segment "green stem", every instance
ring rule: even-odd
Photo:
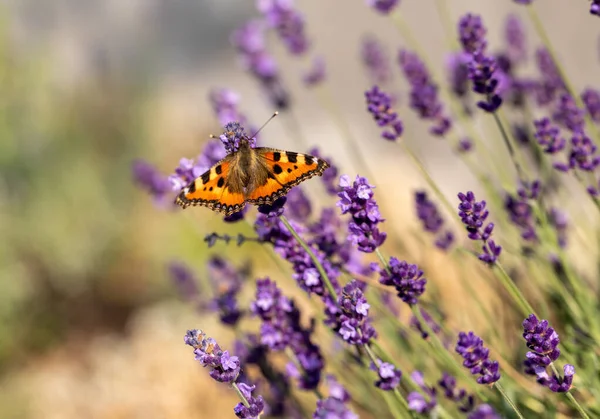
[[[250,408],[250,405],[248,401],[239,388],[236,382],[232,383],[232,386],[236,392],[241,401],[244,405],[245,407]]]
[[[526,318],[530,314],[535,314],[537,315],[531,306],[522,294],[514,282],[499,262],[495,262],[496,272],[500,273],[499,277],[502,283],[505,288],[517,303],[522,313]]]
[[[502,120],[505,119],[499,114],[499,110],[498,112],[493,112],[493,116],[496,124],[500,132],[506,147],[509,153],[514,166],[517,172],[518,177],[522,182],[526,181],[526,176],[521,166],[516,154],[514,142],[514,138],[509,133],[504,124]]]
[[[501,382],[496,382],[495,384],[494,382],[494,387],[499,391],[508,404],[509,404],[520,419],[524,419],[523,415],[521,413],[510,397],[508,395],[500,383]]]
[[[589,415],[586,412],[583,408],[577,401],[574,397],[570,392],[566,392],[566,396],[573,405],[579,412],[582,418],[586,419],[590,419]]]
[[[337,294],[332,284],[321,263],[312,250],[305,241],[301,238],[287,219],[284,215],[280,215],[279,218],[288,230],[304,250],[306,251],[314,265],[318,271],[329,292],[330,296],[335,304],[337,304]]]

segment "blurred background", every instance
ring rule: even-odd
[[[240,266],[252,257],[255,276],[269,274],[273,262],[255,247],[218,246],[209,250],[203,240],[205,233],[249,231],[249,227],[225,225],[208,209],[191,209],[183,213],[159,208],[131,181],[131,163],[138,157],[153,163],[165,174],[171,173],[182,157],[196,157],[209,134],[221,132],[207,98],[211,88],[226,87],[241,93],[241,108],[256,127],[275,111],[240,65],[229,39],[230,32],[251,17],[259,17],[252,1],[212,0],[2,0],[0,6],[0,418],[113,418],[220,417],[234,405],[235,396],[206,376],[181,340],[187,328],[202,328],[227,346],[233,334],[220,328],[215,318],[199,316],[191,305],[180,300],[171,284],[166,266],[172,259],[183,260],[205,277],[205,263],[210,253],[224,254]],[[312,90],[301,87],[301,75],[309,64],[288,56],[273,36],[268,46],[279,62],[284,83],[290,90],[296,130],[285,113],[270,123],[261,136],[261,144],[301,152],[315,145],[353,177],[356,173],[350,157],[356,151],[363,155],[371,173],[390,233],[424,251],[423,243],[413,239],[417,230],[412,203],[414,188],[424,184],[396,145],[378,140],[377,129],[365,110],[363,92],[371,86],[359,59],[360,38],[372,32],[385,42],[391,57],[404,42],[391,22],[369,10],[363,0],[297,0],[296,5],[305,15],[313,51],[326,57],[330,97],[358,141],[349,143]],[[599,27],[589,15],[585,1],[547,1],[538,9],[577,91],[599,81]],[[475,184],[466,171],[408,110],[406,95],[399,98],[406,129],[405,138],[423,159],[449,197]],[[446,42],[431,0],[402,0],[402,14],[438,69],[444,69]],[[512,1],[448,0],[452,22],[467,11],[482,13],[493,46],[501,43],[504,20],[509,12],[523,12]],[[396,68],[395,85],[399,92],[406,92],[406,82]],[[452,281],[444,285],[451,293]]]

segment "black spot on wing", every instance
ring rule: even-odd
[[[224,183],[224,178],[222,177],[220,177],[217,183],[217,185],[220,189],[221,188],[223,187],[225,182]]]
[[[308,165],[313,165],[314,163],[314,158],[311,156],[307,156],[309,155],[305,156],[305,163]]]
[[[289,167],[287,170],[288,173],[291,173],[292,171],[291,167],[290,169]]]
[[[222,167],[223,166],[220,165],[216,166],[215,171],[217,175],[220,175],[222,172]]]
[[[275,152],[274,151],[273,156],[274,161],[280,161],[281,157],[281,153],[279,152]]]
[[[273,166],[273,171],[275,174],[279,174],[282,173],[283,170],[282,170],[281,166],[280,166],[276,164],[276,165]]]
[[[298,154],[294,152],[286,152],[286,156],[287,156],[289,162],[292,163],[296,163],[297,161],[297,156]]]
[[[271,172],[268,173],[268,178],[271,179],[275,179],[275,178]]]
[[[188,193],[193,193],[197,190],[196,189],[195,181],[191,183],[188,187]]]
[[[201,176],[202,183],[205,184],[209,182],[210,178],[210,170],[206,172]]]

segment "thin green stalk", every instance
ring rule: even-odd
[[[574,397],[571,393],[572,392],[568,392],[567,391],[566,396],[573,405],[579,412],[582,418],[586,419],[590,419],[590,417],[583,408]]]
[[[523,182],[527,181],[527,177],[520,163],[520,159],[516,151],[515,141],[513,137],[506,128],[505,119],[499,109],[497,112],[493,112],[494,119],[497,126],[500,132],[506,147],[509,153],[514,166],[517,172],[519,179]]]
[[[514,282],[499,262],[495,262],[495,267],[498,268],[493,271],[500,273],[499,277],[503,285],[512,297],[517,303],[522,313],[526,318],[530,314],[536,314],[531,306],[522,294]]]
[[[322,279],[325,284],[332,299],[337,305],[337,295],[335,289],[332,284],[321,263],[312,250],[305,241],[301,238],[287,219],[284,215],[280,215],[279,218],[288,230],[300,245],[307,253],[318,271]]]
[[[236,382],[232,383],[232,387],[233,387],[244,406],[248,408],[250,407],[250,405],[246,398],[241,391],[238,386]]]
[[[520,419],[524,419],[523,415],[521,413],[510,397],[508,395],[499,381],[495,383],[494,382],[494,387],[499,391],[508,404],[509,404]]]

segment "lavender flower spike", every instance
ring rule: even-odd
[[[304,31],[304,18],[294,7],[293,0],[258,0],[257,5],[258,10],[262,13],[270,27],[274,28],[288,50],[288,52],[294,55],[302,55],[307,51],[309,44]]]
[[[483,243],[482,247],[483,253],[479,254],[479,259],[491,265],[494,264],[501,253],[502,248],[495,243],[491,238],[494,226],[492,222],[484,226],[484,223],[490,213],[485,209],[486,205],[485,201],[476,202],[473,192],[470,191],[465,194],[459,192],[458,197],[461,201],[458,207],[459,211],[458,214],[467,230],[469,239],[474,240],[479,240]]]
[[[353,244],[357,245],[359,250],[366,253],[373,253],[375,249],[383,244],[386,238],[386,233],[379,231],[378,224],[384,221],[380,214],[378,206],[374,198],[373,186],[369,184],[366,178],[357,176],[353,183],[347,175],[343,175],[340,179],[340,184],[342,191],[338,193],[340,199],[336,204],[341,210],[342,214],[350,214],[352,218],[349,224],[349,228],[350,232],[349,239]]]
[[[368,5],[372,7],[377,11],[383,14],[390,14],[393,10],[399,3],[400,0],[366,0]]]
[[[534,314],[530,314],[523,322],[523,336],[530,351],[526,353],[525,372],[530,375],[536,375],[538,383],[548,387],[554,392],[568,392],[571,387],[575,370],[573,366],[568,364],[564,366],[564,377],[558,377],[552,372],[552,376],[548,375],[547,369],[550,364],[557,360],[560,354],[558,347],[560,339],[556,331],[550,326],[548,320],[539,320]]]
[[[443,229],[444,221],[434,202],[429,199],[425,191],[417,191],[415,194],[415,205],[417,216],[420,220],[424,230],[433,234],[436,235],[435,245],[442,250],[447,250],[452,244],[454,240],[454,236],[451,231]]]
[[[419,298],[425,291],[425,286],[427,281],[423,276],[423,271],[420,270],[417,265],[407,263],[406,261],[400,261],[394,257],[391,257],[388,265],[390,270],[382,268],[379,271],[380,277],[379,281],[381,284],[395,287],[399,298],[406,303],[410,305],[417,304]]]
[[[392,141],[396,140],[402,135],[403,129],[403,125],[397,114],[392,108],[392,100],[391,96],[380,90],[378,86],[374,86],[373,88],[365,93],[367,104],[367,109],[372,115],[378,125],[378,126],[388,128],[382,132],[381,136],[385,139]]]
[[[313,419],[358,419],[359,417],[345,405],[350,399],[350,397],[345,389],[337,382],[333,376],[329,375],[327,379],[329,390],[329,397],[317,401],[317,408],[313,415]]]
[[[480,384],[492,384],[500,379],[499,365],[497,361],[491,361],[489,358],[489,350],[483,346],[483,340],[477,336],[472,332],[466,333],[460,332],[455,350],[464,358],[463,366],[470,369],[471,374],[478,375],[477,382]]]
[[[588,113],[593,121],[600,124],[600,91],[595,89],[588,88],[582,93],[581,98],[585,106]],[[600,12],[600,4],[599,7],[599,14]]]
[[[372,81],[377,84],[383,85],[387,83],[391,80],[392,74],[389,57],[385,53],[379,40],[372,35],[368,35],[362,39],[361,52],[361,58]]]

